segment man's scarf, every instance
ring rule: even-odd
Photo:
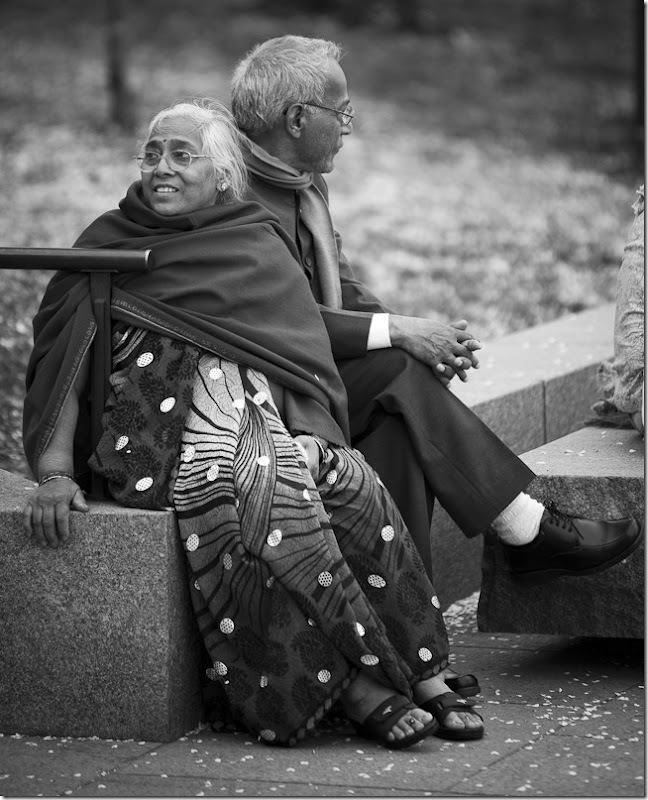
[[[155,268],[150,272],[113,275],[112,318],[190,342],[230,360],[251,366],[325,410],[318,418],[331,421],[326,430],[312,431],[342,445],[348,436],[346,394],[333,359],[327,332],[292,244],[275,219],[259,203],[247,202],[212,206],[189,215],[161,216],[143,204],[140,181],[133,184],[118,208],[99,217],[78,238],[75,247],[151,250]],[[33,470],[48,443],[63,404],[95,332],[88,274],[59,272],[51,280],[34,321],[34,347],[27,370],[23,433],[26,453]]]
[[[317,273],[322,293],[322,304],[331,308],[338,309],[342,307],[342,299],[337,246],[328,204],[322,193],[313,182],[313,173],[297,171],[270,154],[246,137],[242,137],[244,158],[249,172],[278,187],[300,191],[301,219],[312,235]]]

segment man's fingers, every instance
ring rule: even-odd
[[[481,343],[478,338],[468,331],[460,330],[456,335],[456,340],[462,345],[471,349],[479,349],[482,347]],[[469,343],[471,344],[469,348]]]
[[[454,374],[454,370],[448,367],[443,364],[437,364],[435,368],[435,375],[440,382],[447,388],[451,385],[451,379]]]
[[[441,377],[442,375],[449,380],[453,378],[455,374],[455,369],[452,365],[445,363],[438,363],[435,368],[439,375],[436,377]]]
[[[462,319],[461,320],[455,321],[450,323],[450,326],[461,330],[465,330],[467,327],[468,323],[466,320]]]

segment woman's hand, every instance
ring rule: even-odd
[[[31,495],[25,507],[23,514],[23,527],[28,536],[33,536],[37,544],[57,548],[61,543],[65,544],[69,539],[69,516],[70,510],[85,512],[89,510],[82,491],[76,482],[68,478],[62,477],[57,477],[37,487]]]
[[[322,452],[317,442],[314,437],[303,434],[294,437],[294,441],[298,447],[303,456],[307,466],[314,480],[316,480],[319,473],[321,456]]]

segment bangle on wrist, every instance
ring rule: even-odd
[[[58,479],[66,479],[71,481],[76,482],[74,477],[68,473],[62,472],[54,472],[46,475],[39,480],[39,487],[50,481]]]
[[[321,463],[326,463],[327,459],[326,449],[318,437],[312,434],[312,438],[313,438],[319,450],[320,454],[320,459]]]

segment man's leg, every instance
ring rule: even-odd
[[[643,539],[644,527],[640,520],[632,518],[606,521],[572,517],[552,508],[546,509],[522,491],[535,475],[476,416],[434,377],[426,367],[399,349],[375,351],[361,358],[337,363],[348,391],[352,439],[360,442],[370,434],[374,437],[373,451],[380,450],[381,435],[387,454],[375,468],[385,484],[398,487],[398,461],[414,454],[429,489],[468,537],[483,533],[492,524],[503,543],[513,578],[528,583],[543,583],[563,575],[584,575],[606,569],[634,552]],[[392,415],[401,421],[410,437],[394,435],[389,426],[382,427],[385,415]],[[407,473],[412,475],[416,467],[410,464]],[[398,504],[406,499],[395,497]]]
[[[473,412],[435,378],[429,369],[403,351],[395,348],[370,352],[366,357],[339,361],[338,367],[348,392],[352,443],[360,449],[391,492],[406,520],[406,511],[401,504],[407,502],[406,481],[401,476],[403,463],[408,462],[407,476],[421,474],[427,489],[417,502],[420,508],[428,508],[428,499],[435,496],[466,535],[474,536],[484,532],[503,509],[530,483],[534,475]],[[363,448],[368,439],[370,447],[367,453]]]

